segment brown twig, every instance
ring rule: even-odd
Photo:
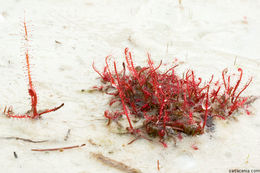
[[[104,164],[117,169],[123,171],[127,173],[140,173],[142,172],[138,169],[134,168],[132,168],[123,163],[109,158],[110,157],[105,157],[103,154],[99,153],[91,153],[91,155],[99,161],[100,161]]]
[[[96,143],[91,139],[88,140],[88,141],[91,145],[96,146],[101,146],[101,145]]]
[[[255,102],[256,100],[260,98],[260,96],[250,96],[246,102],[245,101],[245,105],[248,105]]]
[[[58,44],[63,44],[59,41],[55,40],[55,43]]]
[[[41,143],[49,141],[47,140],[36,141],[29,139],[17,137],[0,137],[0,139],[8,139],[6,140],[12,139],[19,140],[27,142],[36,143]]]
[[[33,151],[61,151],[69,149],[78,148],[85,146],[87,144],[81,144],[83,145],[78,145],[66,147],[55,148],[45,149],[30,149]]]

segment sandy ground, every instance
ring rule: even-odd
[[[91,156],[90,152],[99,152],[113,159],[118,160],[145,173],[160,172],[164,173],[179,172],[227,172],[231,169],[260,169],[260,130],[259,101],[256,101],[250,109],[251,115],[240,115],[237,121],[228,122],[218,121],[215,133],[184,139],[175,146],[173,142],[168,142],[168,148],[163,148],[161,144],[140,140],[130,145],[125,145],[131,140],[133,136],[115,134],[106,127],[103,113],[107,106],[109,97],[99,93],[81,93],[82,89],[88,89],[99,83],[98,77],[91,67],[93,60],[100,70],[103,66],[105,56],[110,54],[116,57],[119,62],[123,62],[123,49],[128,46],[134,55],[136,64],[146,64],[146,53],[150,52],[154,61],[158,63],[162,59],[164,63],[172,64],[175,57],[184,63],[179,69],[180,74],[186,69],[191,68],[195,70],[199,76],[209,80],[210,75],[220,76],[222,70],[226,67],[234,71],[240,66],[245,70],[244,82],[252,75],[254,81],[244,94],[253,95],[259,95],[260,85],[260,51],[259,47],[260,43],[260,1],[254,0],[183,0],[181,6],[177,0],[166,0],[162,1],[154,0],[133,0],[129,1],[117,0],[79,0],[75,1],[49,0],[44,1],[0,0],[0,48],[1,52],[0,69],[0,107],[1,113],[5,106],[13,105],[15,111],[22,113],[30,109],[30,99],[27,93],[27,79],[25,75],[25,62],[22,41],[23,37],[22,26],[24,10],[29,29],[32,36],[30,51],[33,66],[32,70],[34,83],[39,97],[38,109],[51,108],[64,102],[65,106],[57,112],[47,114],[40,120],[26,120],[10,119],[0,115],[0,172],[65,172],[86,173],[101,172],[112,173],[120,171],[104,165]],[[86,144],[86,147],[60,152],[32,152],[31,148],[47,148],[68,146]],[[2,139],[9,136],[14,136],[39,140],[48,140],[48,142],[36,144],[18,140]],[[71,132],[68,141],[63,140],[69,128]],[[160,171],[157,170],[157,160],[160,160]],[[99,145],[95,146],[89,143],[90,139]],[[196,150],[191,147],[194,143],[200,149]],[[15,151],[18,158],[13,157]]]

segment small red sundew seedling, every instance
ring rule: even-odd
[[[28,91],[29,95],[31,98],[31,110],[26,113],[22,115],[16,114],[14,114],[12,107],[11,105],[9,108],[5,107],[4,112],[5,115],[12,118],[27,118],[36,119],[40,118],[41,115],[58,110],[59,109],[63,106],[64,106],[64,104],[63,102],[60,106],[50,109],[49,109],[42,111],[39,112],[37,109],[37,95],[35,90],[33,84],[31,76],[31,69],[29,53],[28,46],[28,42],[29,42],[27,26],[25,20],[25,18],[23,24],[24,29],[24,33],[25,33],[24,37],[27,47],[26,45],[25,56],[26,64],[28,79],[28,87],[29,85]]]
[[[196,76],[194,70],[189,70],[184,73],[182,77],[178,76],[174,71],[179,64],[174,65],[164,72],[159,71],[162,61],[156,66],[152,60],[150,54],[148,54],[148,66],[143,67],[139,66],[134,66],[134,64],[131,52],[126,47],[125,52],[126,65],[124,62],[123,67],[119,72],[116,62],[111,60],[111,56],[106,57],[104,70],[100,73],[95,67],[93,62],[92,68],[101,76],[102,87],[94,86],[98,91],[102,91],[111,96],[109,107],[119,102],[121,105],[118,110],[112,111],[105,110],[104,116],[109,120],[108,125],[114,122],[121,127],[120,121],[125,117],[130,125],[125,129],[136,138],[128,143],[131,144],[137,139],[142,138],[149,140],[153,137],[159,137],[159,142],[165,147],[167,147],[165,140],[171,137],[182,139],[182,135],[191,135],[191,136],[203,134],[206,129],[212,130],[214,126],[213,120],[217,118],[226,120],[239,110],[243,109],[245,105],[251,104],[257,97],[240,97],[241,93],[250,85],[252,78],[242,87],[240,87],[243,74],[243,70],[238,68],[239,76],[237,80],[232,77],[235,75],[229,75],[227,68],[222,71],[222,81],[218,81],[214,82],[214,75],[212,75],[208,82],[202,82],[202,78]],[[135,127],[134,124],[139,121],[142,124]],[[232,85],[235,80],[234,87]]]
[[[194,143],[191,147],[195,150],[198,150],[199,149]]]

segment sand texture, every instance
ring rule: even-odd
[[[17,172],[40,173],[50,172],[55,173],[92,173],[97,172],[114,173],[123,171],[110,165],[120,161],[131,170],[147,173],[170,173],[227,172],[231,169],[260,169],[260,112],[258,99],[249,109],[252,115],[247,115],[243,112],[237,116],[237,121],[216,121],[215,133],[209,133],[196,137],[189,137],[177,142],[176,147],[173,141],[168,141],[168,148],[164,148],[160,143],[154,143],[141,139],[128,146],[127,143],[132,140],[133,136],[116,134],[114,130],[107,128],[103,112],[108,108],[109,96],[96,92],[82,92],[81,90],[89,90],[92,86],[101,84],[97,74],[91,67],[93,60],[98,69],[103,69],[106,55],[113,55],[120,65],[124,60],[124,48],[129,47],[134,57],[135,64],[140,65],[146,64],[147,52],[151,53],[152,59],[158,64],[162,58],[164,64],[172,65],[176,57],[182,64],[176,72],[180,74],[188,69],[193,69],[200,76],[206,80],[210,79],[211,74],[221,77],[221,72],[226,67],[235,72],[239,66],[244,69],[243,84],[251,75],[254,81],[243,94],[260,96],[260,84],[260,1],[255,0],[179,0],[98,0],[94,1],[86,0],[41,0],[0,0],[0,75],[0,111],[3,112],[5,106],[13,106],[15,112],[23,113],[30,109],[30,98],[27,91],[27,83],[23,39],[23,18],[26,18],[30,40],[29,52],[32,66],[32,77],[38,96],[38,109],[46,109],[65,103],[64,107],[55,112],[44,115],[41,120],[19,119],[8,118],[1,114],[0,119],[0,171],[11,173]],[[46,152],[30,151],[34,149],[53,148],[73,146],[87,144],[79,148]],[[99,156],[104,155],[103,161],[108,158],[112,159],[111,164],[105,164],[94,156]],[[160,164],[160,171],[156,168],[158,159]],[[37,142],[22,140],[18,138],[30,139]],[[199,150],[193,150],[192,145],[196,145]]]

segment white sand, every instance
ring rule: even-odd
[[[179,69],[181,74],[186,68],[192,68],[201,76],[207,79],[213,72],[217,77],[225,67],[234,70],[238,67],[242,67],[245,73],[244,83],[250,75],[254,77],[253,82],[244,94],[253,95],[260,95],[260,78],[259,73],[260,57],[260,21],[260,1],[254,0],[214,0],[210,1],[202,0],[183,0],[181,7],[176,0],[142,0],[132,0],[128,1],[118,0],[98,0],[94,1],[82,0],[70,0],[65,2],[60,0],[29,1],[13,0],[6,1],[0,0],[0,48],[1,52],[0,69],[1,76],[0,83],[0,111],[7,105],[12,105],[15,111],[22,113],[30,109],[30,100],[27,93],[27,80],[25,76],[25,61],[21,43],[23,35],[22,30],[22,23],[25,9],[29,31],[32,35],[30,53],[32,57],[34,83],[36,87],[39,99],[38,109],[42,109],[54,107],[64,102],[65,106],[57,112],[47,114],[40,120],[26,120],[10,119],[0,116],[0,137],[15,136],[37,140],[49,140],[49,142],[36,144],[21,141],[0,139],[0,172],[35,172],[39,173],[54,172],[92,173],[97,172],[120,172],[115,169],[104,165],[91,157],[90,152],[100,152],[107,156],[125,163],[146,173],[158,172],[156,161],[160,161],[160,172],[170,173],[175,172],[226,172],[230,169],[238,168],[245,169],[260,169],[260,129],[259,100],[252,105],[252,116],[242,115],[238,117],[238,121],[229,122],[218,121],[215,133],[185,139],[174,146],[172,142],[168,143],[169,147],[165,149],[160,144],[139,140],[131,145],[125,145],[134,137],[114,134],[106,129],[103,113],[107,106],[109,97],[99,93],[91,94],[82,94],[80,89],[88,89],[99,83],[98,76],[91,67],[93,59],[100,70],[103,66],[105,56],[111,54],[115,56],[119,62],[123,62],[123,49],[128,46],[134,54],[136,64],[144,64],[146,60],[146,53],[150,52],[156,63],[162,58],[164,62],[172,63],[175,57],[185,62]],[[75,145],[87,143],[86,147],[60,152],[32,152],[31,148],[48,148]],[[63,141],[68,129],[72,129],[68,141]],[[91,139],[102,146],[93,146],[87,142]],[[192,143],[199,147],[198,151],[191,148]],[[14,158],[13,151],[17,152],[18,158]],[[57,44],[55,40],[62,43]],[[236,65],[234,61],[237,56]]]

